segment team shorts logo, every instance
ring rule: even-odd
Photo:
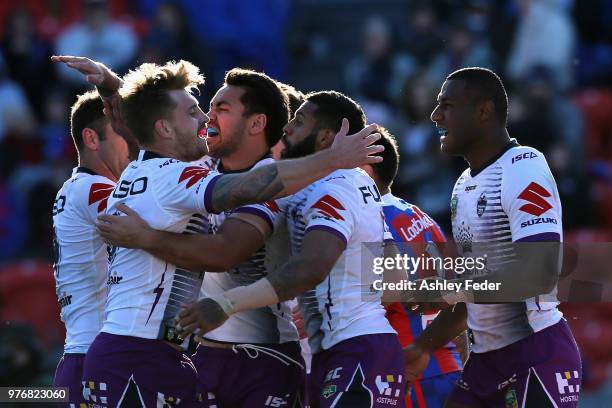
[[[504,398],[505,408],[518,408],[518,401],[515,389],[511,389],[506,392],[506,393]]]
[[[187,185],[186,183],[186,188],[189,188],[207,176],[210,170],[204,168],[199,166],[190,166],[185,168],[184,168],[179,178],[178,183],[179,184],[188,179]]]
[[[487,202],[486,194],[482,193],[478,200],[477,205],[477,213],[478,217],[481,217],[484,213],[486,208]]]
[[[337,210],[346,210],[343,206],[338,200],[333,197],[329,195],[325,195],[318,200],[311,208],[317,209],[324,217],[328,218],[332,218],[338,220],[343,221],[344,219]]]
[[[93,183],[90,188],[88,200],[88,205],[91,205],[95,203],[99,202],[97,210],[99,212],[103,211],[107,208],[107,204],[108,198],[115,186],[109,184],[101,183]]]
[[[402,384],[402,375],[395,376],[393,375],[386,375],[384,376],[378,375],[375,380],[376,386],[380,394],[389,397],[393,397],[397,398],[400,396]],[[394,384],[396,385],[394,388]]]
[[[327,384],[323,389],[321,395],[323,398],[327,399],[334,395],[337,391],[337,386],[334,384]]]
[[[560,373],[555,373],[559,394],[572,393],[579,393],[580,389],[580,380],[579,376],[578,371],[574,371],[571,373],[568,371]],[[570,380],[578,380],[576,381],[571,381],[577,384],[570,384]]]
[[[538,217],[553,207],[552,205],[545,199],[552,196],[544,187],[532,181],[519,195],[518,198],[527,201],[528,203],[521,206],[519,210],[532,215]]]

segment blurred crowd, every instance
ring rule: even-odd
[[[467,165],[460,159],[440,155],[438,134],[429,117],[441,84],[448,73],[465,66],[485,66],[498,72],[506,84],[510,101],[509,131],[520,143],[533,146],[545,154],[556,179],[563,204],[563,220],[568,240],[612,241],[612,5],[608,0],[542,0],[153,0],[26,0],[0,3],[0,315],[3,321],[21,317],[35,327],[45,349],[61,344],[63,334],[57,320],[57,308],[28,307],[32,294],[13,296],[16,288],[49,284],[52,237],[51,206],[56,192],[77,162],[69,131],[69,109],[77,94],[88,88],[79,76],[64,67],[52,65],[48,57],[53,54],[82,55],[101,61],[122,75],[135,64],[184,58],[197,64],[208,78],[198,97],[204,109],[227,69],[237,66],[258,69],[305,92],[330,88],[343,91],[362,104],[370,120],[385,125],[397,136],[401,152],[401,169],[393,191],[428,212],[448,231],[450,222],[449,195],[456,177]],[[590,380],[592,390],[598,387],[612,372],[612,352],[603,359],[597,357]],[[12,325],[13,332],[0,331],[0,342],[4,344],[15,336],[26,336],[31,328]],[[599,332],[612,333],[612,314],[603,312]],[[0,351],[1,368],[15,355]],[[11,372],[0,369],[0,383]]]

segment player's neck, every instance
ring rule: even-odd
[[[478,143],[473,146],[469,153],[465,153],[464,157],[472,170],[479,170],[490,161],[501,153],[506,147],[510,141],[510,138],[506,128],[502,128],[497,131],[489,134],[481,139]]]
[[[78,162],[78,166],[86,168],[92,171],[98,175],[105,177],[114,182],[118,181],[118,176],[114,174],[106,164],[97,157],[90,157],[86,155],[81,155]]]
[[[221,158],[222,168],[226,171],[238,171],[251,168],[267,154],[269,154],[269,149],[266,145],[257,147],[249,146],[243,146],[234,152]]]

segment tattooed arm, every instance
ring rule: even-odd
[[[378,156],[371,156],[383,151],[382,145],[371,145],[380,138],[380,133],[373,133],[378,128],[376,124],[369,125],[356,134],[347,136],[348,128],[348,121],[343,119],[342,126],[335,138],[331,147],[303,158],[287,160],[283,160],[257,168],[247,173],[238,174],[222,175],[214,186],[212,194],[212,206],[214,211],[219,212],[248,204],[263,202],[292,194],[334,171],[343,168],[354,168],[364,164],[381,162],[382,158]]]
[[[185,336],[199,328],[202,334],[220,326],[234,313],[246,310],[251,310],[291,299],[300,294],[313,288],[326,278],[346,247],[346,243],[332,233],[320,230],[313,230],[305,234],[300,253],[296,255],[278,270],[270,272],[267,277],[259,280],[251,285],[238,287],[225,292],[223,296],[216,298],[205,298],[190,307],[183,310],[179,315],[179,328],[185,331],[181,335]]]

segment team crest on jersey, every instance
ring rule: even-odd
[[[451,199],[450,205],[451,209],[451,219],[454,219],[456,215],[458,203],[458,196],[455,194],[454,194]]]
[[[516,394],[516,391],[513,389],[509,389],[506,393],[504,398],[505,404],[505,408],[518,408],[518,402]]]
[[[107,204],[108,198],[115,186],[109,184],[101,183],[93,183],[90,188],[88,200],[88,205],[91,205],[95,203],[99,202],[97,210],[99,212],[103,211],[107,208]]]
[[[483,192],[479,198],[477,204],[477,214],[480,218],[484,213],[486,208],[487,202],[486,194]]]
[[[327,218],[333,218],[337,220],[343,221],[344,219],[338,210],[346,210],[339,201],[330,195],[324,195],[311,207],[317,209],[320,214]]]
[[[178,182],[179,184],[188,179],[187,185],[186,183],[186,188],[189,188],[207,176],[210,170],[204,168],[199,166],[190,166],[185,168],[184,168],[179,178]]]

